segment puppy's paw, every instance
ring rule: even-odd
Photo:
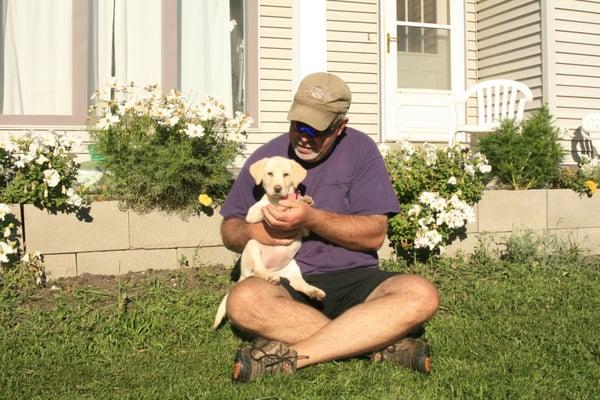
[[[305,195],[298,200],[306,203],[306,204],[310,206],[314,206],[314,201],[312,197],[307,195]]]
[[[266,280],[271,283],[275,285],[279,284],[280,282],[280,278],[278,275],[274,274],[269,274],[266,276]]]
[[[307,294],[308,296],[317,300],[322,300],[326,297],[326,293],[322,290],[317,288],[312,288]]]

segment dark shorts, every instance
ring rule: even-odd
[[[373,267],[367,268],[357,268],[321,274],[304,275],[303,277],[306,282],[325,291],[327,297],[322,301],[314,300],[302,293],[296,291],[291,287],[286,279],[281,279],[281,284],[290,294],[292,298],[300,302],[311,306],[322,312],[331,319],[335,318],[348,309],[356,305],[365,301],[372,291],[384,281],[392,276],[398,275],[396,272],[381,271]]]

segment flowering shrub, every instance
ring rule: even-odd
[[[0,240],[0,264],[3,266],[13,263],[18,256],[19,244],[17,236],[17,221],[10,207],[6,204],[0,203],[0,229],[2,233],[2,236]]]
[[[484,182],[491,169],[485,157],[479,154],[473,155],[466,150],[462,150],[458,147],[443,149],[437,149],[427,144],[422,147],[415,147],[404,141],[399,148],[390,150],[384,158],[395,191],[401,206],[401,212],[390,220],[388,231],[389,242],[398,255],[408,259],[425,258],[443,251],[444,247],[466,232],[466,225],[474,220],[473,204],[480,200],[484,187]]]
[[[592,197],[595,193],[600,183],[600,158],[592,158],[586,155],[582,155],[580,162],[577,169],[566,168],[562,172],[558,184],[562,187],[569,188],[579,193],[585,193],[588,197]]]
[[[17,269],[28,272],[38,286],[44,284],[46,280],[45,271],[41,254],[40,253],[30,254],[26,253],[20,258],[21,251],[19,238],[17,230],[19,223],[8,204],[0,203],[0,230],[1,234],[0,239],[0,287],[2,283],[2,273],[6,272],[12,269]]]
[[[109,99],[106,93],[95,93],[89,122],[91,134],[95,142],[95,150],[104,157],[105,173],[100,182],[107,197],[121,201],[126,206],[142,213],[156,208],[169,212],[177,212],[185,216],[195,212],[211,213],[214,207],[224,199],[232,182],[232,177],[228,170],[237,155],[241,154],[245,132],[253,120],[248,116],[237,111],[234,118],[228,118],[224,106],[212,97],[197,106],[190,106],[176,90],[164,95],[156,85],[145,87],[143,96],[135,100],[132,94],[136,86],[132,84],[126,86],[113,86],[114,99]]]
[[[19,137],[13,136],[8,144],[0,148],[0,156],[2,160],[0,164],[0,202],[25,204],[30,202],[39,208],[45,208],[50,210],[77,211],[82,205],[81,188],[77,181],[77,173],[79,166],[71,152],[74,142],[64,135],[60,135],[50,131],[42,133],[28,134]]]

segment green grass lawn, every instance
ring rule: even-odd
[[[233,355],[241,341],[227,325],[215,332],[210,327],[218,303],[230,284],[228,272],[214,267],[201,267],[169,272],[153,272],[102,279],[90,277],[56,282],[60,290],[9,287],[11,275],[6,275],[0,291],[0,399],[333,399],[598,399],[600,395],[600,261],[577,258],[554,262],[514,262],[478,257],[469,260],[444,260],[433,265],[419,265],[409,269],[433,280],[440,289],[442,298],[440,313],[427,325],[425,335],[432,345],[434,368],[429,377],[387,364],[372,364],[362,359],[334,362],[303,369],[293,376],[268,377],[246,385],[231,385],[229,378]],[[409,268],[391,264],[387,268],[405,270]]]

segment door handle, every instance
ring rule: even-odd
[[[387,33],[386,36],[386,52],[389,53],[390,51],[390,42],[397,42],[398,40],[399,39],[395,36],[391,36],[390,33]]]

